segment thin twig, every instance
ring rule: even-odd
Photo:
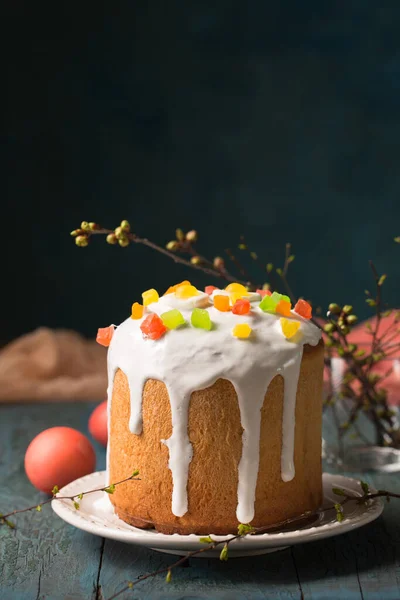
[[[291,253],[291,244],[286,242],[285,251],[285,258],[284,265],[282,269],[276,270],[281,279],[284,285],[286,291],[292,303],[295,304],[296,298],[289,284],[287,279],[287,275],[289,267],[291,260],[290,261]]]
[[[214,277],[221,278],[230,282],[239,282],[246,286],[248,282],[239,280],[234,276],[225,270],[221,270],[201,265],[202,264],[193,264],[188,260],[145,238],[142,238],[133,233],[128,233],[126,234],[130,241],[137,244],[141,244],[159,252],[175,262],[197,270]],[[112,230],[102,228],[90,232],[90,235],[107,235],[115,232]]]
[[[373,262],[370,259],[369,263],[374,277],[376,288],[376,296],[375,300],[376,312],[376,321],[372,339],[372,353],[375,353],[378,342],[378,335],[382,317],[381,308],[382,300],[380,279],[379,275]]]
[[[234,264],[241,274],[243,276],[247,279],[247,286],[250,282],[250,277],[246,269],[236,257],[230,248],[226,248],[225,251],[226,254],[233,264]]]
[[[252,532],[246,535],[253,535],[269,533],[276,531],[280,531],[289,525],[295,525],[304,520],[320,516],[326,512],[334,510],[338,516],[338,510],[341,511],[341,507],[350,502],[365,503],[373,499],[380,497],[387,497],[400,498],[400,494],[393,493],[383,490],[379,490],[373,493],[365,493],[362,495],[350,495],[341,489],[343,499],[339,503],[313,511],[308,511],[297,517],[287,519],[279,523],[263,527],[254,528]],[[213,550],[222,545],[228,547],[233,541],[247,536],[237,534],[221,540],[214,540],[209,544],[204,547],[191,551],[173,563],[167,566],[141,576],[134,581],[130,581],[120,590],[106,600],[114,600],[126,592],[136,587],[139,583],[163,573],[170,573],[176,568],[191,558],[206,552]]]
[[[8,518],[17,514],[27,512],[32,510],[36,510],[40,507],[44,506],[49,503],[53,500],[69,500],[73,501],[77,498],[85,496],[92,493],[99,492],[104,492],[106,489],[118,486],[129,481],[140,481],[140,478],[130,476],[116,483],[84,492],[80,493],[70,496],[60,496],[56,494],[49,498],[41,502],[26,508],[22,509],[17,509],[5,514],[0,514],[0,524]]]

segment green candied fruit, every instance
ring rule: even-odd
[[[276,310],[277,302],[271,298],[273,297],[271,296],[266,295],[262,300],[259,305],[259,308],[265,312],[267,312],[275,314]]]
[[[281,294],[280,294],[277,292],[273,292],[271,296],[270,297],[275,303],[275,305],[279,303],[280,301],[291,302],[289,297],[285,295]]]
[[[198,308],[194,308],[191,315],[191,323],[194,327],[203,329],[208,330],[212,330],[212,323],[208,311],[203,309]]]
[[[172,309],[172,310],[162,313],[160,316],[165,326],[169,329],[174,329],[186,324],[186,322],[180,311],[176,309]]]

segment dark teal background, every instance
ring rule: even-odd
[[[93,336],[98,327],[122,321],[143,290],[153,286],[161,290],[187,276],[199,285],[210,282],[142,247],[110,248],[100,238],[87,249],[76,248],[68,234],[85,218],[114,228],[122,217],[129,219],[138,233],[163,244],[172,238],[176,227],[199,229],[202,251],[211,256],[236,243],[243,232],[264,261],[281,262],[285,241],[292,241],[296,257],[291,277],[294,290],[323,306],[332,300],[353,302],[360,316],[368,316],[363,290],[371,286],[367,260],[371,258],[389,275],[386,287],[388,302],[397,304],[400,249],[392,240],[400,231],[399,215],[400,169],[400,3],[383,1],[303,2],[160,2],[118,2],[70,6],[41,12],[37,4],[13,3],[3,16],[3,37],[6,41],[6,139],[3,182],[4,196],[2,227],[3,261],[1,336],[5,340],[40,325],[71,327]]]

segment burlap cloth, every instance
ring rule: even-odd
[[[54,401],[99,400],[105,398],[107,385],[106,358],[106,348],[100,346],[93,340],[87,340],[76,332],[64,330],[52,330],[45,328],[40,328],[13,341],[0,350],[0,402],[17,401]]]

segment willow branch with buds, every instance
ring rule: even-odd
[[[400,352],[400,344],[396,339],[399,329],[391,326],[383,328],[386,319],[393,313],[384,306],[382,295],[382,287],[387,275],[379,275],[373,263],[370,262],[375,284],[375,294],[366,291],[368,305],[375,310],[376,317],[374,326],[369,325],[371,336],[371,342],[368,348],[359,349],[356,344],[350,342],[348,336],[358,320],[350,303],[342,307],[334,303],[330,304],[327,318],[315,323],[323,328],[327,337],[325,363],[331,373],[332,357],[337,356],[344,360],[345,370],[339,393],[331,388],[325,402],[326,406],[332,406],[343,397],[350,400],[352,404],[348,417],[344,422],[338,424],[341,439],[353,428],[357,433],[357,420],[360,414],[365,414],[373,424],[376,432],[376,444],[383,446],[400,447],[400,435],[399,426],[394,414],[388,403],[387,394],[381,382],[390,375],[391,369],[383,376],[377,374],[374,368],[383,361],[390,359],[396,352]],[[82,222],[80,228],[71,232],[78,246],[85,247],[94,235],[105,235],[107,243],[113,245],[118,244],[124,248],[132,244],[142,244],[166,256],[175,262],[189,267],[225,281],[243,283],[249,290],[266,289],[276,285],[279,281],[294,304],[296,297],[289,283],[288,276],[289,267],[296,257],[292,253],[290,243],[286,244],[283,267],[276,267],[270,262],[263,262],[253,250],[249,249],[245,237],[241,237],[237,249],[259,269],[261,282],[257,282],[252,279],[243,260],[230,248],[223,250],[234,270],[228,268],[227,263],[222,256],[207,258],[197,249],[198,233],[194,230],[185,233],[182,229],[176,229],[175,239],[171,240],[163,247],[133,232],[128,221],[124,220],[114,230],[106,229],[93,222]],[[396,312],[395,325],[400,319],[400,312]],[[400,242],[400,236],[394,240]]]
[[[5,514],[0,513],[0,525],[6,525],[11,528],[15,528],[15,525],[9,518],[19,514],[35,510],[38,512],[42,512],[42,507],[48,504],[54,500],[71,500],[73,503],[76,510],[80,509],[80,503],[84,496],[98,492],[105,492],[109,494],[113,494],[117,486],[118,486],[129,481],[139,481],[138,475],[140,471],[136,470],[128,477],[115,483],[102,487],[83,492],[70,496],[59,496],[59,489],[57,485],[53,487],[51,496],[40,503],[23,509],[16,509]]]

